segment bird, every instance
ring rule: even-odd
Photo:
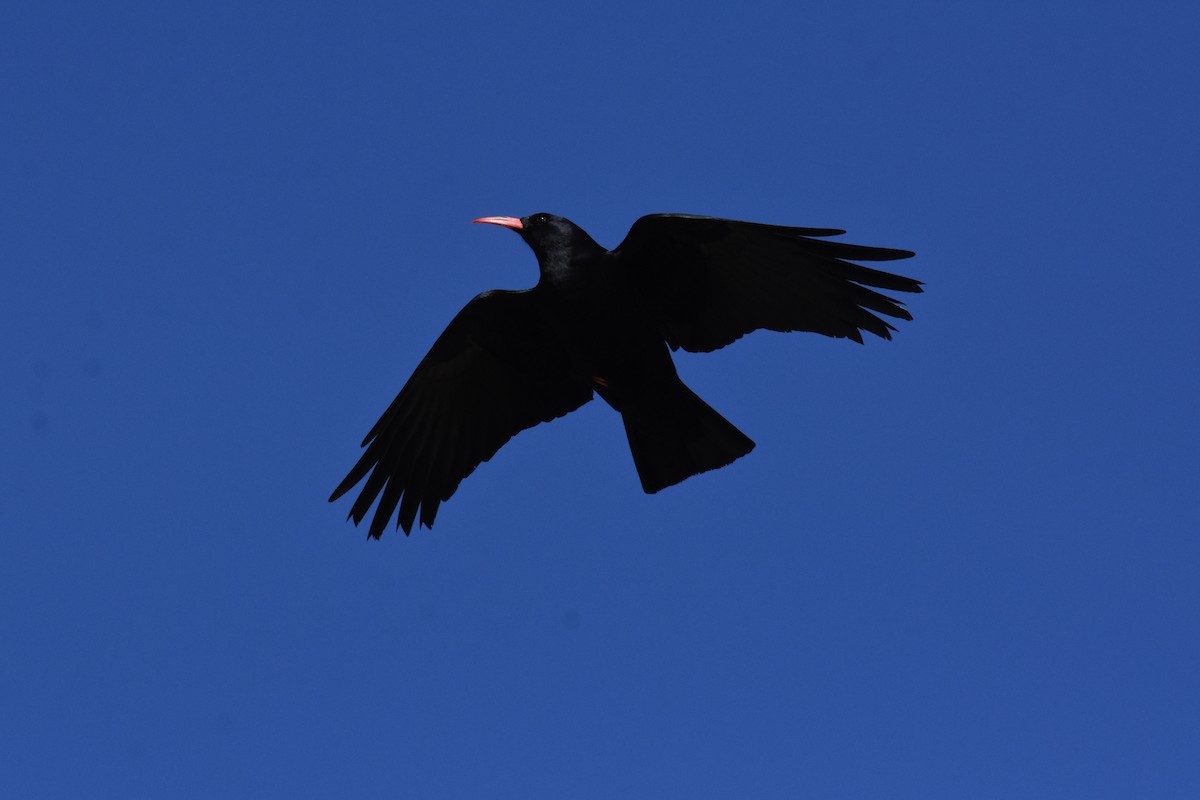
[[[530,290],[487,290],[471,299],[451,321],[361,443],[364,452],[329,498],[332,503],[366,479],[347,516],[358,526],[378,500],[367,536],[380,539],[393,514],[407,537],[416,521],[431,529],[440,506],[476,468],[519,432],[569,414],[598,395],[621,416],[641,488],[650,495],[698,474],[726,466],[754,449],[755,443],[683,384],[672,361],[673,351],[712,352],[756,330],[813,332],[863,343],[863,332],[888,340],[896,329],[885,318],[912,320],[903,303],[875,290],[921,293],[923,282],[854,263],[912,258],[913,251],[856,245],[827,239],[846,233],[841,229],[794,227],[684,214],[652,214],[638,218],[618,247],[608,251],[572,221],[547,212],[522,217],[486,216],[471,221],[511,229],[534,251],[540,278]]]

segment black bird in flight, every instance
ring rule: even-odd
[[[574,411],[597,394],[622,416],[633,459],[645,493],[654,493],[694,475],[724,466],[751,451],[755,443],[699,398],[678,378],[670,351],[710,352],[755,330],[806,331],[863,342],[864,331],[889,340],[894,327],[875,314],[911,321],[901,303],[872,289],[920,293],[921,282],[850,262],[911,258],[911,251],[853,245],[819,238],[843,234],[843,230],[778,226],[691,215],[655,214],[637,220],[622,243],[609,252],[568,219],[543,213],[522,218],[486,217],[475,220],[516,230],[537,256],[541,278],[531,290],[488,290],[472,299],[450,323],[362,443],[366,450],[329,499],[333,501],[367,478],[348,515],[358,525],[379,498],[368,534],[378,539],[399,504],[397,525],[409,534],[419,511],[421,524],[431,528],[440,504],[452,496],[462,480],[518,432]]]

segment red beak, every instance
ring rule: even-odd
[[[518,231],[523,230],[523,225],[520,219],[511,217],[496,216],[484,217],[472,220],[473,223],[481,223],[498,225]]]

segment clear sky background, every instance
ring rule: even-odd
[[[16,798],[364,797],[1200,798],[1200,361],[1197,357],[1200,12],[1193,3],[474,3],[45,2],[5,9],[0,32],[0,796]],[[519,436],[466,481],[429,530],[369,542],[326,497],[358,456],[358,443],[454,313],[479,290],[533,285],[534,256],[514,234],[467,221],[539,211],[567,215],[611,247],[642,213],[683,212],[849,230],[848,242],[918,250],[899,270],[928,282],[893,343],[759,333],[715,354],[677,356],[684,380],[759,444],[751,456],[652,497],[641,492],[618,417],[600,402]]]

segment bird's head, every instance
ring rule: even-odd
[[[546,213],[539,213],[520,218],[495,216],[475,219],[474,223],[494,224],[517,231],[535,253],[543,269],[558,263],[569,262],[572,258],[597,250],[603,250],[584,230],[566,218]]]

